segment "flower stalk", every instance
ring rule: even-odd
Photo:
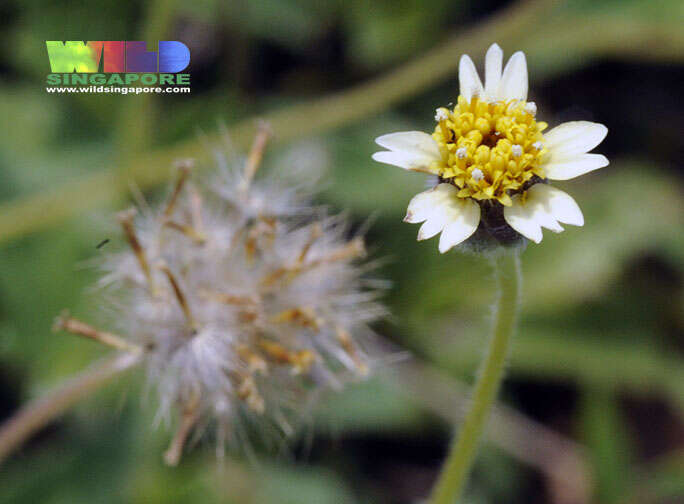
[[[509,344],[514,330],[520,302],[521,278],[519,251],[515,250],[495,257],[495,272],[499,288],[499,297],[497,301],[492,338],[476,384],[470,408],[458,435],[454,441],[432,493],[429,504],[453,504],[461,496],[481,438],[501,383],[509,350]]]
[[[14,451],[20,447],[33,434],[60,416],[77,402],[85,398],[118,375],[134,366],[140,362],[142,355],[136,352],[119,354],[94,366],[70,379],[60,386],[27,404],[0,426],[0,464]]]

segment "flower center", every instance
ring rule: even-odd
[[[496,200],[507,207],[512,204],[510,194],[526,189],[525,184],[535,176],[545,178],[540,160],[546,152],[542,132],[548,125],[543,122],[535,122],[536,107],[533,102],[527,103],[516,100],[489,103],[475,97],[469,102],[460,95],[457,104],[452,110],[442,107],[436,110],[435,119],[438,123],[432,136],[439,146],[443,158],[432,166],[441,178],[459,188],[458,197],[479,200]]]

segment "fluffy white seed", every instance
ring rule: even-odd
[[[222,171],[201,184],[183,178],[166,204],[127,221],[137,248],[108,256],[103,265],[103,308],[111,314],[117,333],[144,349],[149,379],[159,395],[159,418],[178,422],[178,432],[165,458],[177,462],[179,435],[187,436],[189,426],[213,424],[219,428],[219,438],[240,439],[235,430],[242,421],[262,422],[261,432],[293,433],[293,426],[323,389],[337,388],[349,380],[365,376],[371,365],[376,340],[369,324],[385,313],[376,300],[378,292],[365,277],[368,268],[357,264],[364,253],[362,237],[351,237],[344,218],[324,215],[323,209],[312,207],[300,187],[276,177],[253,179],[256,167],[247,181],[242,163],[233,164],[219,156]]]

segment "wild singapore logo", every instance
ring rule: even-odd
[[[177,41],[158,41],[157,51],[148,51],[148,43],[140,41],[45,41],[51,72],[46,78],[46,92],[51,93],[112,93],[127,94],[156,93],[190,93],[190,73],[180,73],[187,68],[190,62],[190,50],[184,43]]]

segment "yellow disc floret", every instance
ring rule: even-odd
[[[509,194],[525,189],[524,185],[535,176],[545,178],[540,159],[545,153],[542,131],[547,127],[547,123],[534,121],[535,104],[516,100],[489,103],[476,97],[469,102],[460,95],[457,104],[452,110],[438,108],[435,118],[438,123],[432,136],[439,146],[443,158],[430,166],[442,179],[453,184],[460,189],[458,196],[478,200],[496,200],[507,207],[513,203]]]

